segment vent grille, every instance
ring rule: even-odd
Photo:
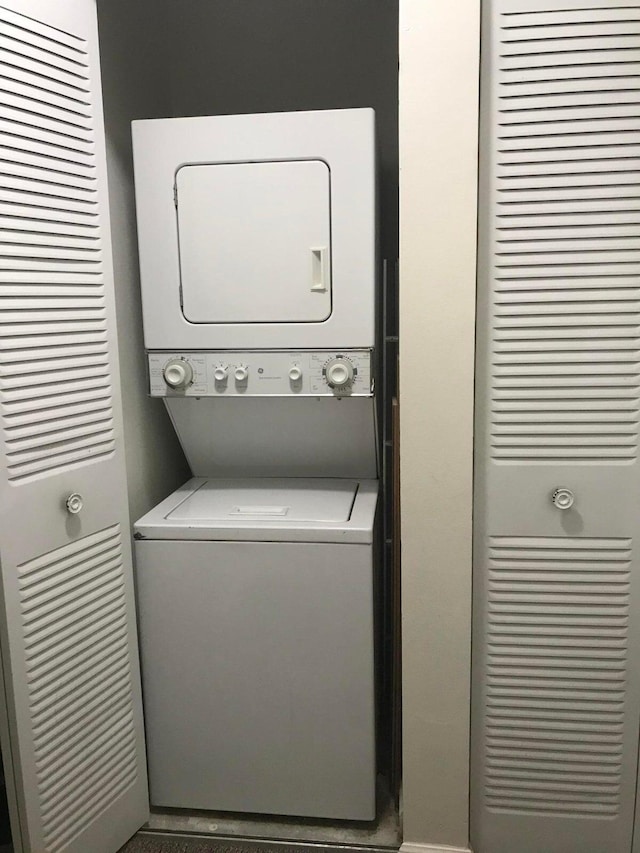
[[[48,853],[63,849],[136,781],[136,749],[128,652],[127,620],[119,524],[19,566],[18,571],[23,636],[42,830]]]
[[[0,7],[0,413],[4,435],[9,480],[18,481],[112,453],[114,440],[100,229],[88,58],[85,41]]]
[[[634,459],[637,451],[640,367],[640,5],[501,14],[495,161],[496,198],[491,266],[494,304],[492,409],[492,457],[496,460],[537,463],[571,462],[624,463]]]
[[[486,732],[486,803],[490,809],[581,817],[613,817],[619,812],[620,800],[627,659],[631,539],[599,539],[495,537],[490,540]]]

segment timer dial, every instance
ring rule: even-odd
[[[163,377],[165,382],[169,387],[177,390],[186,388],[192,384],[194,378],[193,369],[190,363],[184,359],[176,358],[168,361],[163,368]]]
[[[324,369],[325,377],[328,385],[332,388],[340,390],[350,386],[354,378],[354,368],[352,363],[347,359],[341,356],[337,356],[327,362]]]

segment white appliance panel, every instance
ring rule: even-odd
[[[148,354],[150,395],[177,398],[186,397],[313,396],[371,396],[373,392],[372,355],[369,351],[340,350],[315,352],[290,351],[239,352],[235,351],[201,352],[153,352]],[[172,389],[165,379],[166,368],[175,363],[188,372],[189,382]],[[351,375],[340,376],[345,382],[341,386],[331,385],[331,370],[342,363]]]
[[[146,349],[289,349],[372,348],[375,339],[376,227],[374,116],[372,109],[343,110],[148,120],[133,122],[136,195],[145,341]],[[205,223],[195,226],[207,234],[207,246],[187,250],[184,312],[180,292],[180,261],[178,239],[184,243],[184,223],[194,221],[203,201],[184,195],[186,175],[207,175],[206,183],[225,170],[254,164],[253,174],[267,174],[276,161],[287,161],[282,167],[283,180],[290,186],[298,174],[316,207],[312,214],[300,199],[302,194],[293,186],[307,224],[294,225],[304,243],[304,257],[275,258],[271,249],[283,244],[281,234],[273,242],[269,224],[261,223],[259,236],[250,238],[248,251],[247,234],[241,217],[233,217],[241,226],[238,236],[231,237],[225,211],[213,214],[207,197],[207,219],[224,227],[225,240],[235,255],[224,258],[221,267],[225,276],[240,268],[249,276],[244,286],[257,297],[255,305],[245,305],[239,291],[234,293],[227,282],[224,294],[193,289],[203,266],[221,266],[214,235],[208,233]],[[285,191],[272,187],[272,200],[279,199],[274,222],[290,222],[290,214],[280,210]],[[327,175],[330,173],[330,236],[326,232]],[[301,275],[300,288],[292,298],[293,287],[285,277]],[[260,219],[250,209],[246,217]]]
[[[191,323],[304,323],[325,321],[331,312],[330,246],[330,174],[326,162],[312,161],[191,165],[181,166],[176,177],[180,265],[183,315]]]
[[[235,397],[222,401],[211,397],[191,398],[166,398],[165,403],[194,475],[204,477],[303,477],[374,478],[378,477],[375,400],[371,397],[329,398]]]
[[[375,761],[372,546],[362,545],[182,541],[138,541],[136,547],[142,663],[151,801],[155,806],[359,820],[375,818]]]

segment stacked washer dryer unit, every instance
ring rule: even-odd
[[[373,376],[376,258],[374,123],[371,109],[138,121],[133,130],[144,325],[151,395],[163,398],[195,477],[136,523],[137,575],[151,798],[156,806],[367,820],[375,818],[374,637],[373,606],[377,464]]]

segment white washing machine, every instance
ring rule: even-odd
[[[375,174],[373,110],[356,110],[143,121],[133,125],[144,327],[151,395],[163,398],[195,478],[136,523],[136,563],[151,799],[156,806],[362,820],[375,818],[374,655],[374,534],[378,471],[375,399]]]
[[[213,479],[194,478],[136,523],[136,554],[142,663],[151,800],[155,806],[365,820],[375,818],[375,765],[373,603],[377,481],[324,479]]]

